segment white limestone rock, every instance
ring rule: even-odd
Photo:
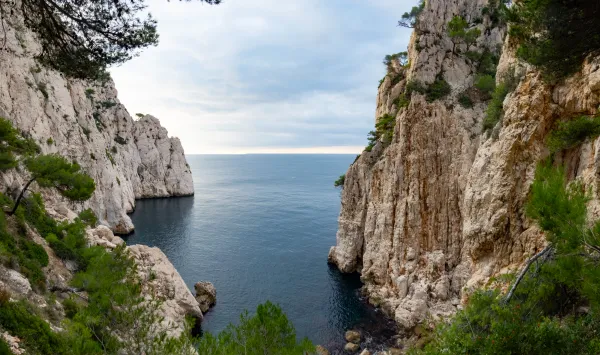
[[[53,191],[45,193],[48,207],[63,204],[76,211],[90,207],[98,216],[101,224],[109,226],[114,232],[125,234],[133,231],[133,225],[126,213],[134,210],[136,198],[193,195],[192,176],[178,139],[169,137],[156,118],[148,116],[135,122],[117,98],[117,92],[112,81],[104,83],[68,79],[56,71],[41,66],[33,59],[40,48],[33,35],[25,27],[19,12],[21,0],[17,0],[10,15],[4,21],[5,34],[0,27],[0,37],[6,36],[6,48],[0,52],[0,116],[10,120],[18,129],[31,135],[41,147],[43,153],[58,153],[79,163],[96,182],[96,191],[90,200],[82,204],[75,204],[66,201]],[[3,186],[18,188],[24,184],[27,174],[14,171],[2,177]]]
[[[144,245],[134,245],[127,248],[138,266],[138,272],[141,279],[144,280],[143,287],[143,292],[148,294],[151,297],[163,301],[159,311],[160,315],[164,317],[162,324],[166,327],[170,336],[178,336],[185,328],[185,316],[190,315],[202,321],[203,316],[198,303],[175,268],[162,251],[156,247],[152,248]]]
[[[427,316],[442,318],[461,308],[460,300],[465,300],[470,291],[487,283],[491,277],[519,269],[528,257],[544,247],[545,237],[525,216],[524,207],[537,164],[549,154],[544,143],[557,118],[597,114],[600,109],[600,57],[589,57],[579,73],[553,88],[545,84],[537,70],[517,60],[514,47],[504,36],[506,28],[494,28],[483,32],[474,51],[504,46],[496,77],[501,79],[513,69],[520,85],[504,100],[504,116],[490,136],[481,133],[487,102],[475,102],[474,108],[462,108],[457,101],[458,96],[473,85],[477,68],[462,56],[451,52],[452,44],[447,37],[446,25],[454,15],[461,15],[471,23],[480,16],[484,27],[489,27],[491,20],[480,12],[488,0],[429,0],[409,45],[410,68],[394,70],[401,78],[394,86],[387,77],[379,89],[376,105],[376,118],[388,113],[396,118],[393,141],[388,146],[376,145],[371,152],[364,152],[349,168],[342,197],[336,244],[330,251],[328,259],[344,272],[360,272],[367,294],[402,325],[410,329]],[[588,209],[591,218],[600,218],[599,180],[600,164],[600,139],[570,150],[557,157],[565,166],[570,179],[579,179],[592,190],[593,198]],[[414,94],[408,107],[399,109],[392,102],[409,79],[431,84],[440,74],[451,85],[452,91],[446,98],[429,103],[423,95]]]

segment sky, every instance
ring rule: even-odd
[[[110,70],[121,100],[133,117],[136,112],[157,116],[172,136],[180,137],[186,154],[306,153],[360,154],[367,142],[367,133],[373,129],[378,82],[386,74],[382,60],[385,55],[406,50],[410,34],[409,30],[397,27],[397,20],[417,1],[405,0],[315,0],[290,1],[272,0],[225,0],[216,7],[199,2],[148,0],[149,10],[158,21],[159,45],[148,49],[132,60]]]

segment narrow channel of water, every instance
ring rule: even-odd
[[[206,316],[202,325],[203,331],[218,332],[231,322],[236,322],[244,308],[254,312],[257,305],[268,300],[279,304],[294,324],[299,336],[307,336],[315,343],[335,349],[343,345],[343,330],[358,327],[374,336],[384,338],[393,335],[393,325],[383,321],[381,315],[361,300],[358,291],[361,285],[358,275],[345,275],[326,264],[329,247],[334,245],[340,204],[340,191],[333,187],[333,181],[345,171],[356,156],[345,155],[193,155],[187,157],[193,173],[196,195],[191,197],[137,201],[136,211],[131,215],[137,231],[126,239],[129,244],[144,244],[161,248],[173,263],[191,290],[195,281],[206,280],[213,282],[217,290],[217,304]]]

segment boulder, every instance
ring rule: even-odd
[[[358,331],[348,330],[345,334],[345,338],[347,342],[358,344],[360,343],[361,337],[360,333]]]
[[[344,349],[346,352],[353,353],[358,352],[356,351],[360,350],[360,345],[350,342],[345,345]]]
[[[368,349],[364,349],[360,354],[361,355],[371,355],[371,353]]]
[[[330,355],[330,352],[324,347],[320,345],[317,345],[315,349],[315,354],[318,355]]]
[[[142,245],[135,245],[128,247],[130,254],[136,262],[138,274],[142,282],[142,293],[151,297],[162,301],[159,313],[165,318],[161,325],[167,329],[170,336],[178,336],[185,329],[185,316],[190,315],[202,321],[202,313],[198,303],[183,280],[180,275],[166,256],[159,248],[153,248]]]
[[[211,282],[201,281],[195,284],[194,286],[196,293],[196,299],[199,305],[202,312],[204,313],[208,311],[212,306],[216,304],[216,290],[214,286]]]

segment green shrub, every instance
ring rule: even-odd
[[[413,349],[412,354],[598,354],[600,347],[597,330],[600,325],[600,295],[597,291],[600,287],[600,266],[596,261],[598,254],[600,223],[596,222],[590,229],[587,219],[586,203],[589,199],[581,183],[565,184],[564,170],[543,163],[537,169],[529,200],[526,207],[527,215],[537,223],[546,235],[548,246],[540,258],[526,270],[519,284],[513,284],[512,298],[500,294],[501,287],[493,290],[481,290],[470,296],[469,301],[464,310],[458,313],[449,324],[440,324],[430,342],[423,351]],[[588,308],[585,312],[576,311],[582,307]]]
[[[100,104],[102,108],[107,109],[111,108],[117,105],[117,103],[113,101],[107,100],[106,101],[102,101]]]
[[[368,144],[365,148],[365,151],[370,152],[372,151],[372,149],[376,144],[378,140],[378,136],[376,132],[377,131],[370,131],[368,134]]]
[[[436,100],[441,99],[450,94],[451,88],[449,84],[442,78],[437,78],[434,83],[429,86],[426,97],[428,102],[432,102]]]
[[[405,12],[402,16],[400,21],[398,21],[398,26],[409,28],[414,28],[418,23],[419,17],[425,7],[425,0],[419,0],[418,6],[413,6],[410,12]]]
[[[408,96],[404,93],[401,93],[394,101],[393,103],[398,109],[406,107],[408,107],[410,103],[410,97],[406,97]]]
[[[81,221],[85,224],[93,228],[97,226],[98,220],[98,219],[95,213],[89,208],[80,212],[78,216]]]
[[[458,100],[459,104],[464,108],[471,108],[475,105],[474,104],[472,100],[467,94],[463,93],[459,96]]]
[[[415,92],[422,94],[426,94],[427,92],[427,87],[421,83],[422,82],[415,80],[413,80],[406,83],[405,94],[407,97],[411,97],[412,93]]]
[[[90,88],[87,88],[85,91],[85,95],[87,99],[93,100],[93,96],[95,92],[94,89]]]
[[[46,240],[57,256],[63,260],[67,260],[76,261],[80,259],[78,253],[74,250],[68,246],[54,234],[50,234],[46,236]]]
[[[480,57],[478,66],[477,70],[478,74],[483,75],[488,75],[494,78],[496,77],[496,73],[499,60],[499,56],[486,49],[482,53]]]
[[[487,109],[483,124],[483,131],[486,132],[494,128],[501,118],[503,113],[503,104],[504,100],[508,94],[509,90],[506,84],[500,83],[496,88],[493,94],[490,102]]]
[[[392,141],[395,124],[395,117],[389,114],[385,114],[379,118],[376,124],[376,131],[377,137],[385,143],[389,143]]]
[[[555,152],[566,149],[572,148],[584,142],[589,139],[593,139],[600,135],[600,116],[592,117],[581,116],[572,120],[560,122],[556,128],[551,132],[548,141],[548,145],[551,151]]]
[[[67,298],[62,302],[63,308],[65,312],[65,316],[70,319],[73,319],[74,317],[78,312],[80,308],[79,304],[71,297],[70,297],[68,298]]]
[[[334,182],[334,187],[341,187],[343,188],[345,181],[345,175],[346,174],[342,175]]]
[[[487,96],[488,96],[495,91],[496,85],[495,79],[493,76],[489,75],[481,75],[476,78],[475,85],[475,87],[482,93]]]
[[[600,25],[600,8],[597,0],[573,0],[569,1],[555,0],[546,0],[544,1],[525,1],[517,2],[506,11],[510,29],[510,36],[519,43],[518,56],[528,62],[540,68],[546,79],[552,83],[578,71],[588,54],[594,53],[600,49],[600,36],[598,32]]]
[[[54,140],[50,137],[51,138],[48,138],[46,142],[48,146],[49,145],[50,145],[54,144]]]
[[[9,346],[4,339],[0,338],[0,355],[13,355]]]
[[[34,242],[26,240],[21,241],[23,251],[25,256],[33,261],[38,262],[39,266],[44,267],[48,265],[49,259],[47,254],[44,248],[40,245]]]
[[[9,302],[0,306],[0,325],[14,336],[21,338],[26,348],[31,349],[42,354],[46,354],[51,355],[68,353],[64,343],[60,337],[51,331],[50,326],[34,312],[27,303],[23,301],[17,302]]]
[[[468,51],[464,53],[465,57],[466,57],[470,60],[475,62],[479,62],[481,60],[482,54],[478,52],[474,51]]]
[[[206,332],[199,343],[198,354],[243,354],[252,355],[273,354],[302,355],[315,352],[315,346],[306,338],[298,343],[295,330],[279,306],[268,301],[257,307],[256,315],[251,316],[246,312],[242,314],[238,325],[230,325],[215,337]]]

